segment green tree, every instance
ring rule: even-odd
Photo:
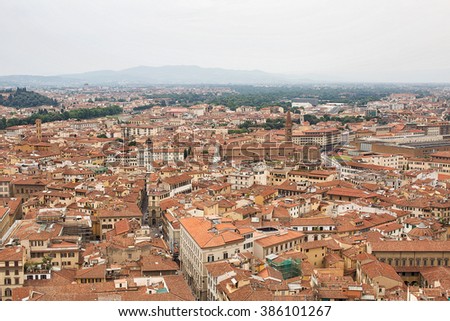
[[[2,117],[0,120],[0,130],[5,130],[3,129],[7,128],[7,122],[5,117]]]

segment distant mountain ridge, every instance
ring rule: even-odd
[[[221,85],[228,84],[287,84],[303,82],[307,82],[308,80],[285,75],[269,73],[257,70],[233,70],[217,68],[204,68],[196,66],[182,66],[164,66],[158,67],[140,66],[117,71],[109,70],[102,70],[82,73],[53,76],[38,76],[24,75],[0,76],[0,85],[6,86],[43,85],[51,86],[74,85],[81,85],[85,83],[92,85],[134,85],[183,84],[193,85],[194,84],[217,84]]]
[[[300,75],[290,75],[271,73],[258,70],[234,70],[219,68],[207,68],[189,65],[172,65],[159,67],[141,66],[116,71],[112,70],[101,70],[82,73],[57,75],[53,76],[21,75],[0,76],[0,86],[6,87],[43,86],[61,87],[66,86],[81,86],[85,84],[94,85],[104,85],[108,86],[121,85],[198,85],[202,84],[209,85],[298,85],[308,83],[358,83],[362,82],[385,83],[450,83],[450,69],[446,68],[437,70],[384,71],[372,72],[369,77],[365,72],[352,71],[331,74],[315,73]]]

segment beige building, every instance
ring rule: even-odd
[[[244,238],[232,224],[221,224],[217,221],[194,217],[186,218],[180,220],[181,225],[180,234],[180,254],[181,268],[186,279],[193,291],[195,297],[200,300],[206,300],[207,296],[207,271],[204,263],[230,259],[236,253],[238,253],[244,249]]]
[[[277,169],[273,168],[275,169],[270,169],[268,175],[267,180],[267,184],[270,185],[274,186],[275,185],[280,185],[285,181],[288,179],[288,174],[290,170],[288,169]]]
[[[360,157],[363,162],[379,166],[390,167],[398,169],[403,169],[406,164],[406,162],[405,157],[401,155],[389,154],[381,154],[376,153],[368,155],[367,155]]]
[[[288,172],[288,180],[298,183],[308,182],[311,183],[318,183],[331,181],[337,179],[337,171],[312,170],[314,171],[303,171],[293,170]]]
[[[0,177],[0,198],[10,197],[12,193],[11,184],[11,179],[7,177]]]
[[[231,184],[231,189],[233,190],[237,190],[251,187],[255,182],[255,177],[252,171],[240,171],[238,172],[234,172],[229,174],[228,177],[228,183]]]
[[[99,283],[106,282],[106,265],[104,264],[99,264],[101,265],[96,265],[92,267],[85,268],[77,270],[76,272],[75,279],[77,283]]]
[[[450,258],[450,241],[413,240],[415,241],[390,241],[367,243],[367,252],[373,254],[379,261],[391,265],[400,275],[405,282],[413,282],[418,280],[420,270],[427,267],[440,266],[448,267]]]
[[[332,234],[336,233],[336,223],[331,217],[325,216],[316,216],[314,217],[301,217],[295,218],[291,220],[291,229],[298,231],[302,231],[307,237],[308,242],[320,240],[324,239],[331,236]]]
[[[126,219],[130,220],[135,219],[141,222],[143,214],[137,205],[128,202],[126,206],[121,205],[119,206],[107,209],[99,209],[96,214],[98,218],[100,225],[100,235],[103,240],[106,238],[106,233],[114,228],[114,224],[122,219]]]
[[[311,263],[313,267],[322,268],[326,265],[324,260],[328,254],[335,254],[339,253],[340,249],[339,245],[332,239],[316,241],[302,243],[299,248],[301,252],[305,254],[308,258],[308,261]]]
[[[7,207],[0,206],[0,240],[5,235],[10,226],[10,220],[9,216],[10,212],[10,209]]]
[[[14,239],[24,247],[26,252],[26,262],[32,264],[40,264],[49,259],[52,266],[58,269],[63,268],[77,268],[79,264],[79,256],[81,249],[81,236],[60,236],[63,227],[57,223],[40,225],[30,220],[25,220],[20,222],[16,230],[12,233],[11,238]]]
[[[12,300],[12,290],[15,288],[22,287],[24,282],[24,271],[25,257],[26,251],[23,247],[20,246],[16,247],[8,247],[0,250],[0,301],[8,301]]]
[[[360,282],[364,284],[374,285],[377,293],[378,297],[384,295],[386,289],[390,289],[396,287],[403,287],[403,282],[402,278],[398,275],[393,267],[388,264],[376,260],[374,261],[370,261],[366,263],[358,261],[356,274],[357,276],[357,282]]]
[[[170,194],[171,193],[167,190],[152,188],[153,189],[148,189],[148,220],[149,224],[154,225],[155,225],[161,222],[162,218],[162,210],[160,204],[162,200],[169,198]]]
[[[254,242],[254,255],[261,260],[265,260],[266,256],[273,254],[277,255],[283,252],[298,249],[300,245],[304,240],[305,236],[302,232],[292,231],[282,231],[278,234],[272,235],[259,239]]]
[[[342,136],[340,130],[335,128],[331,128],[329,129],[311,130],[307,130],[301,133],[293,133],[292,138],[292,143],[299,145],[319,145],[322,147],[329,147],[334,146],[338,144],[342,141]]]

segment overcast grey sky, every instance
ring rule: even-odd
[[[118,70],[136,66],[189,65],[247,70],[257,69],[269,72],[309,75],[328,75],[332,77],[353,77],[369,81],[401,73],[420,78],[419,74],[445,70],[450,71],[450,0],[409,1],[393,0],[364,1],[358,0],[279,0],[275,1],[253,0],[34,0],[1,0],[0,4],[1,20],[0,75],[19,74],[49,75],[107,69]]]

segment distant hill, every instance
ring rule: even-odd
[[[286,76],[272,74],[256,70],[251,71],[231,70],[216,68],[203,68],[196,66],[173,66],[153,67],[142,66],[118,71],[98,71],[79,74],[63,75],[63,77],[67,77],[73,79],[78,79],[94,83],[106,83],[110,82],[121,83],[136,83],[159,84],[237,84],[278,83],[286,83],[288,80]]]
[[[256,70],[249,71],[237,70],[232,70],[217,68],[204,68],[196,66],[168,66],[156,67],[140,66],[119,71],[105,70],[74,74],[70,74],[54,76],[34,76],[26,75],[0,76],[0,86],[69,86],[74,85],[79,86],[87,83],[90,85],[137,85],[184,84],[190,85],[197,84],[216,84],[220,85],[229,84],[286,84],[306,82],[309,80],[289,76],[269,73]]]
[[[59,103],[54,99],[53,99],[32,91],[29,91],[25,88],[18,88],[14,91],[3,91],[0,97],[0,105],[17,108],[22,108],[35,107],[47,105],[55,106]]]
[[[0,76],[0,87],[56,87],[73,86],[79,87],[85,84],[94,85],[104,85],[109,86],[120,85],[124,86],[143,85],[199,85],[203,84],[216,85],[299,85],[307,83],[334,83],[347,82],[356,83],[360,82],[415,83],[450,83],[450,69],[433,70],[386,71],[373,72],[369,74],[356,71],[350,71],[343,73],[328,74],[318,73],[305,74],[301,76],[270,73],[258,70],[234,70],[218,68],[205,68],[196,66],[178,65],[157,67],[141,66],[117,71],[109,70],[103,70],[81,73],[50,76],[20,75]]]

